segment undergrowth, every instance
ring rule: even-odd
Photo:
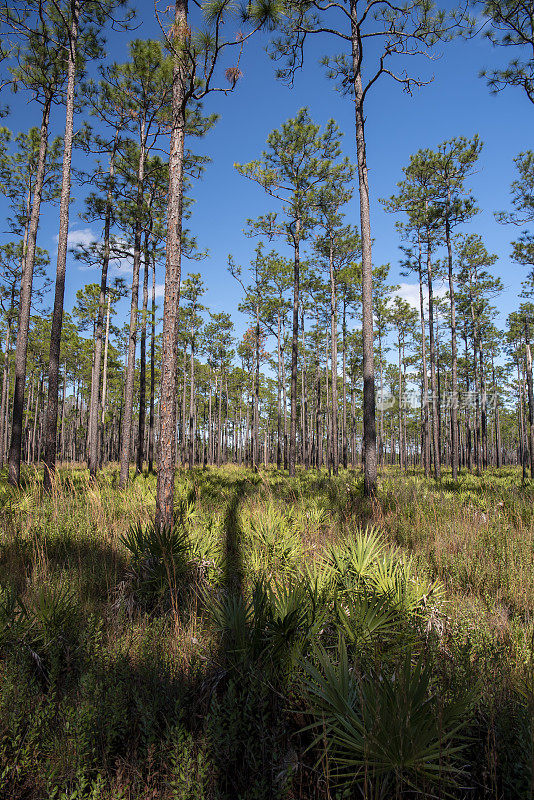
[[[232,467],[177,472],[174,529],[154,529],[155,476],[137,475],[121,493],[117,469],[111,465],[93,482],[82,468],[59,469],[50,495],[44,495],[38,470],[27,470],[22,490],[11,490],[4,476],[0,483],[0,794],[8,800],[149,800],[237,800],[447,797],[462,798],[531,798],[533,789],[534,633],[533,486],[523,484],[516,469],[489,471],[481,477],[463,474],[455,485],[445,476],[440,486],[420,475],[385,471],[373,503],[363,499],[360,474],[344,470],[337,478],[313,471],[291,478],[275,468],[254,473]]]

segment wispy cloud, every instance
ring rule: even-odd
[[[405,282],[399,285],[399,290],[393,294],[398,296],[419,312],[420,306],[419,284],[413,284]],[[444,297],[447,293],[447,287],[443,284],[439,283],[433,287],[433,293],[435,297]],[[425,308],[428,308],[428,291],[426,287],[423,287],[423,293]]]
[[[92,230],[89,227],[77,230],[70,230],[68,234],[68,248],[74,248],[79,245],[87,246],[97,241],[98,238]],[[58,242],[58,237],[56,234],[55,239],[56,245]]]

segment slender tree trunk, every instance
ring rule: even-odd
[[[330,475],[332,463],[331,421],[330,406],[329,377],[329,349],[328,334],[325,335],[325,346],[326,350],[325,355],[325,396],[326,418],[326,457],[327,467]]]
[[[302,423],[301,427],[302,431],[302,460],[305,470],[309,468],[308,426],[308,413],[307,390],[307,364],[305,342],[305,315],[303,310],[301,316],[301,323],[302,345],[303,350],[302,357],[302,365],[301,376],[302,384],[301,413]]]
[[[524,417],[524,403],[523,405],[524,386],[518,358],[517,363],[518,384],[519,394],[519,416],[520,454],[522,469],[522,473],[523,481],[525,481],[527,472],[526,467],[526,449]]]
[[[425,475],[427,478],[430,473],[430,442],[429,419],[428,386],[428,375],[426,349],[426,331],[424,309],[423,282],[421,258],[421,245],[418,233],[418,242],[419,246],[418,255],[418,266],[419,288],[422,352],[423,390],[423,448],[424,446],[423,456]]]
[[[33,431],[33,459],[35,462],[35,453],[37,441],[37,432],[38,426],[39,412],[41,405],[41,399],[43,392],[43,373],[41,372],[36,398],[35,413]]]
[[[52,475],[55,470],[56,452],[60,352],[67,255],[72,154],[77,46],[80,5],[80,0],[72,0],[72,18],[69,36],[69,52],[67,72],[66,119],[64,141],[63,166],[60,205],[60,223],[58,239],[58,253],[54,305],[52,318],[48,376],[48,396],[44,435],[45,439],[45,454],[44,487],[47,492],[52,489]]]
[[[19,303],[20,307],[15,355],[15,373],[11,437],[9,457],[9,483],[17,486],[20,482],[20,471],[25,383],[26,375],[29,324],[31,309],[31,301],[37,234],[39,222],[41,201],[46,169],[46,159],[48,144],[48,131],[52,94],[48,93],[45,97],[41,122],[39,151],[26,251],[22,272]]]
[[[282,375],[281,352],[280,340],[281,336],[281,329],[280,312],[277,313],[277,357],[278,361],[277,382],[277,442],[276,459],[277,469],[281,469],[282,457],[282,449],[281,438],[282,434],[281,411],[281,391]]]
[[[351,458],[353,469],[356,465],[357,452],[356,443],[356,393],[354,383],[354,376],[351,376],[351,428],[352,450],[352,458]]]
[[[378,439],[378,458],[380,466],[383,464],[384,458],[384,391],[383,368],[382,328],[382,324],[379,320],[377,333],[378,337],[378,350],[379,372],[380,396],[379,436]]]
[[[284,456],[284,470],[288,469],[289,450],[288,443],[288,430],[287,407],[286,379],[285,364],[285,357],[284,348],[282,348],[282,385],[283,405],[284,439],[284,448],[283,452]],[[285,329],[284,331],[284,338],[285,336]]]
[[[220,467],[222,462],[222,385],[223,383],[221,374],[219,385],[218,408],[217,442],[217,467]]]
[[[479,351],[480,385],[481,387],[481,455],[483,468],[487,468],[488,456],[487,431],[487,407],[486,384],[484,365],[483,345],[481,344]]]
[[[99,432],[100,379],[104,323],[104,310],[106,302],[107,280],[110,256],[110,235],[112,211],[115,154],[118,142],[119,130],[116,129],[113,147],[110,158],[108,177],[108,188],[106,194],[106,201],[104,225],[102,263],[100,291],[96,326],[92,377],[89,410],[89,471],[91,476],[95,478],[100,461]]]
[[[188,450],[188,466],[191,471],[194,465],[194,438],[195,434],[194,417],[194,394],[195,390],[194,371],[194,361],[195,345],[194,332],[191,330],[190,374],[190,391],[189,414]]]
[[[337,306],[336,283],[334,271],[334,244],[333,237],[331,234],[329,245],[329,261],[331,308],[331,352],[332,384],[332,462],[333,474],[337,476],[339,469],[338,417],[337,374],[338,363],[337,342]]]
[[[180,460],[182,465],[185,464],[186,446],[186,389],[187,367],[187,341],[184,342],[182,369],[181,417],[180,430]]]
[[[250,412],[250,404],[247,396],[246,409],[246,414],[245,427],[244,440],[245,462],[246,466],[250,466],[249,447],[249,434]]]
[[[299,325],[298,327],[299,307],[300,273],[300,220],[298,217],[295,224],[294,245],[294,275],[293,298],[292,338],[291,367],[290,402],[291,403],[290,416],[289,466],[289,477],[295,476],[296,458],[297,406],[298,355]]]
[[[359,34],[357,19],[357,0],[351,0],[350,5],[352,37],[352,61],[354,80],[354,88],[356,135],[362,250],[362,333],[363,375],[363,444],[364,476],[364,494],[369,497],[375,493],[377,480],[377,459],[376,436],[373,330],[372,281],[372,240],[371,235],[369,191],[364,122],[363,92],[360,68]]]
[[[127,364],[125,386],[125,395],[123,421],[122,442],[120,457],[120,474],[119,487],[124,488],[128,482],[131,451],[135,369],[135,360],[138,320],[139,278],[141,256],[143,213],[143,190],[146,155],[146,149],[145,128],[142,124],[140,148],[137,176],[137,194],[135,216],[133,266]]]
[[[65,437],[65,429],[66,425],[65,421],[66,413],[66,397],[67,375],[67,364],[65,360],[63,372],[62,391],[61,418],[60,441],[60,451],[62,460],[66,460]]]
[[[138,441],[136,467],[136,473],[141,474],[143,470],[145,451],[146,407],[146,343],[147,321],[148,297],[148,279],[150,259],[149,248],[150,231],[147,230],[145,234],[144,261],[143,286],[143,297],[141,321],[140,354],[139,387]]]
[[[208,410],[208,456],[209,464],[213,465],[214,458],[213,435],[212,405],[212,372],[210,366],[210,380],[209,387]]]
[[[148,467],[149,473],[153,473],[155,437],[155,366],[156,308],[156,260],[155,253],[152,254],[152,267],[151,330],[150,361],[150,390],[149,413],[149,431],[148,454]]]
[[[456,313],[455,304],[454,282],[452,248],[450,226],[450,188],[448,198],[446,213],[446,240],[448,256],[448,275],[451,321],[451,379],[452,383],[451,390],[451,413],[450,417],[451,429],[451,456],[452,478],[453,482],[457,482],[458,474],[458,394],[457,369]]]
[[[25,434],[22,451],[22,460],[26,460],[26,463],[29,463],[28,457],[31,434],[29,430],[30,412],[33,404],[34,388],[34,384],[32,378],[34,376],[30,376],[30,390],[26,405],[25,416],[26,421]]]
[[[182,236],[183,179],[186,103],[184,84],[186,70],[179,49],[180,39],[187,37],[187,0],[176,0],[174,22],[176,49],[174,54],[172,120],[169,166],[168,220],[164,307],[162,341],[161,390],[160,399],[160,427],[156,506],[156,525],[172,527],[176,454],[176,425],[177,409],[176,386],[177,369],[176,356],[178,333],[178,312],[181,272]]]
[[[497,388],[495,380],[495,370],[492,358],[493,387],[495,395],[495,437],[496,459],[496,465],[498,469],[502,466],[502,452],[501,435],[500,418]]]
[[[399,439],[399,466],[402,472],[405,468],[403,445],[403,430],[402,407],[403,403],[402,388],[402,347],[401,334],[399,329],[398,348],[398,381],[399,385],[398,402]]]
[[[528,406],[530,463],[531,477],[534,480],[534,395],[533,388],[532,365],[532,358],[529,337],[529,326],[525,324],[526,359],[526,372],[527,386]]]
[[[342,336],[342,346],[343,350],[342,363],[342,429],[342,446],[343,468],[347,469],[348,464],[347,441],[347,408],[346,385],[346,304],[344,300],[343,307]]]
[[[6,433],[8,425],[9,389],[9,360],[11,336],[11,314],[9,313],[7,317],[6,332],[4,352],[4,357],[1,401],[0,414],[0,466],[3,466],[5,455],[5,447]]]
[[[111,296],[108,291],[106,318],[103,365],[102,392],[102,397],[101,420],[99,428],[99,438],[98,449],[100,466],[103,460],[103,448],[102,446],[105,427],[106,401],[107,397],[107,382],[108,360],[109,333],[110,321]]]
[[[259,358],[260,336],[259,305],[256,303],[255,346],[255,366],[254,389],[253,424],[252,459],[253,465],[253,469],[257,470],[259,463],[259,402],[260,380]]]
[[[478,321],[475,315],[472,288],[472,276],[470,272],[470,287],[469,289],[471,320],[473,328],[473,372],[475,395],[475,461],[477,474],[480,474],[481,464],[481,436],[480,413],[480,403],[481,385],[478,367],[478,355],[480,339],[480,334]]]
[[[440,452],[439,439],[439,427],[437,401],[436,362],[436,352],[434,332],[434,310],[431,253],[430,239],[428,239],[427,246],[427,278],[429,301],[429,334],[431,373],[432,413],[432,441],[434,477],[438,482],[441,477]]]
[[[321,372],[319,330],[319,313],[317,309],[317,325],[316,348],[316,390],[315,413],[315,458],[314,465],[316,469],[320,469],[321,465],[322,441],[321,414]]]

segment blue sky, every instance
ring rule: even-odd
[[[404,297],[416,296],[412,280],[399,277],[399,239],[395,230],[395,217],[384,212],[377,199],[392,195],[411,154],[423,147],[435,147],[441,141],[455,136],[479,134],[485,144],[475,173],[468,183],[482,211],[464,231],[481,233],[489,251],[500,256],[493,270],[502,278],[506,291],[498,301],[500,325],[515,307],[525,271],[510,261],[510,242],[518,231],[495,222],[494,213],[509,207],[510,184],[514,177],[513,157],[532,146],[530,129],[532,110],[525,96],[515,88],[493,97],[478,73],[481,68],[494,66],[508,59],[508,51],[495,49],[481,38],[443,46],[441,58],[431,63],[414,59],[409,68],[426,79],[435,76],[431,84],[415,91],[411,98],[386,75],[373,89],[367,100],[366,127],[375,264],[391,262],[391,282],[402,283]],[[231,311],[238,333],[243,331],[247,322],[237,310],[241,288],[227,273],[227,256],[231,252],[237,262],[247,266],[257,242],[244,237],[242,231],[247,218],[278,209],[259,187],[239,175],[232,165],[259,157],[269,132],[306,105],[313,119],[322,125],[332,116],[344,133],[343,147],[345,154],[355,161],[354,116],[352,101],[336,92],[318,62],[322,55],[332,53],[332,40],[318,36],[306,50],[306,64],[291,90],[275,79],[274,66],[265,53],[266,38],[253,40],[245,51],[240,64],[243,75],[234,93],[213,95],[205,102],[205,112],[217,111],[221,119],[199,148],[213,159],[203,179],[194,186],[193,193],[196,201],[190,226],[201,247],[209,249],[210,257],[201,263],[184,264],[184,271],[200,271],[208,290],[203,302],[213,311]],[[39,123],[39,108],[20,93],[8,100],[12,112],[3,122],[16,133]],[[79,216],[87,187],[74,185],[70,220],[71,242],[101,234],[97,226],[85,223]],[[58,207],[44,208],[38,242],[51,254],[51,272],[54,276],[58,220]],[[70,312],[77,288],[99,279],[97,271],[81,270],[79,264],[69,257],[65,306]],[[140,12],[141,27],[133,34],[137,37],[157,37],[159,31],[150,2]],[[125,61],[129,34],[112,34],[108,48],[110,60]],[[347,210],[348,221],[358,221],[357,192]],[[53,134],[62,133],[62,109],[54,110]],[[163,269],[157,281],[163,285]]]

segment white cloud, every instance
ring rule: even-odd
[[[156,298],[159,298],[164,297],[165,284],[164,283],[160,283],[160,284],[156,283],[155,290],[155,294]]]
[[[392,296],[397,296],[404,300],[411,306],[419,312],[420,306],[419,284],[417,283],[412,284],[405,282],[399,285],[399,289]],[[444,284],[440,283],[433,286],[433,293],[434,297],[444,297],[447,293],[447,288]],[[428,291],[426,287],[423,287],[423,295],[425,308],[428,308]]]
[[[79,245],[87,246],[95,242],[98,238],[90,228],[83,228],[85,229],[74,230],[70,230],[68,234],[68,247],[73,248]],[[56,234],[55,239],[56,244],[59,238]]]

